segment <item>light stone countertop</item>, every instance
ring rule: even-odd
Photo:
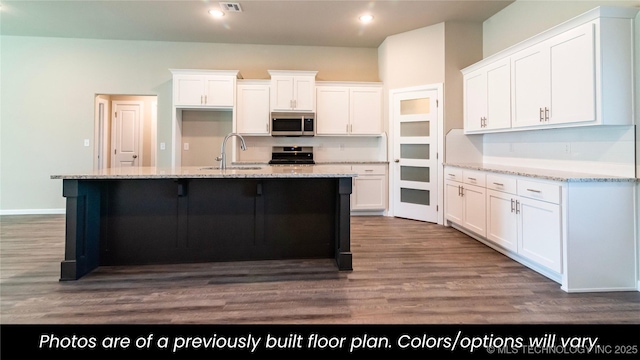
[[[603,175],[565,171],[521,167],[517,167],[502,165],[474,163],[445,163],[444,166],[458,167],[459,168],[483,171],[509,175],[514,175],[541,179],[565,182],[636,182],[638,179],[631,177],[619,177],[608,175]]]
[[[372,165],[377,165],[375,164],[384,165],[389,164],[389,161],[315,161],[315,165],[361,165],[359,164],[367,165],[371,164]],[[243,166],[247,165],[251,165],[262,166],[260,165],[269,166],[268,162],[250,161],[238,161],[233,163],[233,165]]]
[[[278,165],[274,166],[266,165],[255,165],[261,169],[253,169],[248,165],[229,165],[227,170],[214,169],[206,166],[170,168],[154,167],[136,167],[107,169],[77,173],[52,175],[51,179],[99,180],[104,179],[172,179],[221,178],[330,178],[353,177],[358,176],[348,166],[332,165]],[[231,167],[245,167],[250,169],[236,169]]]

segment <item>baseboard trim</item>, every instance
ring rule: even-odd
[[[39,215],[60,214],[65,214],[66,212],[65,207],[60,209],[18,209],[0,210],[0,215]]]

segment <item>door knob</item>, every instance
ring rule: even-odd
[[[395,159],[395,163],[399,163],[400,161],[400,159]]]
[[[137,157],[137,155],[132,155],[133,159],[136,159]]]

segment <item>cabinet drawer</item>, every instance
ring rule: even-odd
[[[559,204],[560,202],[561,186],[556,184],[517,179],[517,194],[520,196],[544,201],[552,203]]]
[[[516,179],[508,176],[491,174],[487,174],[486,179],[486,187],[489,189],[500,191],[513,194],[516,194],[517,190],[517,185]]]
[[[353,165],[351,170],[355,172],[359,175],[385,175],[386,173],[386,165],[377,165],[371,164],[373,165]]]
[[[462,182],[463,178],[463,173],[462,169],[458,168],[454,168],[448,167],[445,170],[445,180],[450,180],[455,181]]]
[[[466,184],[475,185],[483,187],[485,187],[486,181],[486,174],[483,172],[471,170],[463,170],[463,182]]]

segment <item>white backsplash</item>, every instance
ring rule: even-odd
[[[272,146],[313,146],[314,158],[315,162],[374,161],[387,161],[387,137],[383,135],[381,136],[325,136],[303,137],[281,137],[259,136],[245,136],[247,150],[237,152],[235,161],[250,162],[268,162],[271,158]]]
[[[487,164],[494,164],[563,170],[617,176],[635,177],[635,131],[634,126],[597,126],[592,127],[581,127],[513,132],[483,135],[483,162]]]

